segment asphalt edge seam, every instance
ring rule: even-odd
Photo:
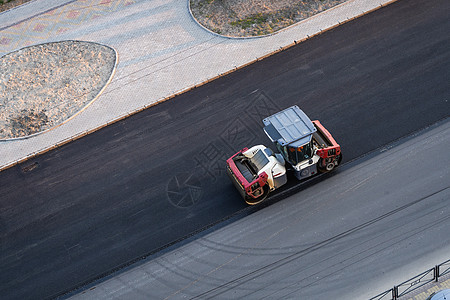
[[[57,148],[97,131],[105,127],[113,124],[154,106],[197,88],[248,66],[292,47],[298,44],[306,41],[323,33],[361,17],[398,1],[399,0],[391,0],[381,4],[376,7],[350,18],[324,29],[320,29],[318,32],[303,38],[299,40],[295,40],[291,43],[258,58],[258,57],[251,61],[235,67],[197,84],[187,87],[175,92],[167,97],[161,98],[153,103],[148,104],[131,112],[125,113],[109,121],[104,124],[91,129],[89,129],[62,140],[50,146],[40,149],[12,162],[0,166],[0,172],[43,154]]]
[[[177,244],[191,241],[199,235],[208,234],[211,230],[215,230],[216,226],[226,225],[239,219],[243,216],[248,215],[282,200],[297,192],[300,186],[308,188],[308,184],[312,183],[321,178],[325,178],[336,175],[336,169],[332,172],[319,174],[315,177],[310,178],[303,181],[294,187],[275,195],[256,205],[249,205],[234,213],[194,231],[186,236],[182,237],[146,254],[142,255],[123,264],[90,280],[85,281],[85,283],[54,296],[58,299],[63,298],[65,299],[77,294],[82,294],[89,289],[97,287],[101,282],[105,281],[121,272],[126,272],[130,268],[134,267],[136,263],[162,255],[167,251],[172,251]],[[355,167],[354,163],[361,159],[364,160],[372,155],[377,155],[382,153],[383,147],[388,146],[387,151],[403,144],[404,142],[416,137],[433,129],[444,124],[448,117],[442,119],[397,139],[383,146],[377,148],[348,162],[339,166]]]

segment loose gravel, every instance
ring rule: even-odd
[[[31,46],[8,54],[0,58],[0,139],[7,139],[25,137],[58,126],[82,110],[93,101],[109,81],[113,73],[116,62],[116,53],[114,49],[96,43],[76,41],[62,41]]]

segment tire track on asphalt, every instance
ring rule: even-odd
[[[420,198],[371,220],[355,227],[309,247],[266,265],[246,274],[238,277],[201,294],[195,296],[191,299],[200,299],[206,297],[214,297],[226,292],[250,281],[264,274],[275,270],[283,266],[308,254],[318,250],[330,244],[349,236],[377,223],[385,219],[411,207],[421,202],[450,188],[450,185],[444,188],[428,195]],[[184,290],[179,290],[165,299],[168,299]]]

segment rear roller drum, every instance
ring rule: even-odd
[[[258,198],[254,198],[248,195],[246,195],[245,200],[247,204],[251,205],[255,205],[261,202],[266,199],[269,193],[269,188],[267,184],[263,187],[262,188],[262,192],[256,197]]]

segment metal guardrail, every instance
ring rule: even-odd
[[[440,265],[439,274],[439,276],[442,276],[450,273],[450,260],[449,260],[445,262]],[[445,269],[440,269],[443,267],[445,267]]]
[[[404,282],[398,285],[396,285],[391,289],[381,293],[369,299],[370,300],[395,300],[431,282],[438,282],[439,277],[450,273],[450,259]]]

